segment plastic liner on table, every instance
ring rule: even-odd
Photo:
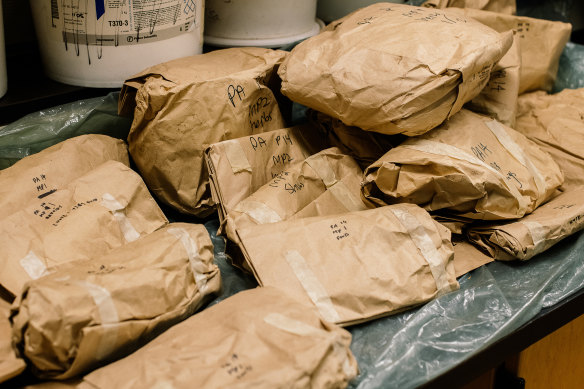
[[[105,96],[81,100],[32,113],[0,129],[0,170],[8,167],[24,157],[38,152],[48,147],[72,137],[90,133],[107,135],[117,138],[126,139],[129,131],[132,119],[128,117],[117,116],[119,92],[112,92]]]

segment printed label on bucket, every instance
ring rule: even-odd
[[[92,1],[64,0],[51,0],[51,10],[52,28],[61,29],[64,44],[99,46],[114,46],[133,45],[168,39],[190,31],[196,27],[197,16],[197,12],[202,12],[200,0],[98,0]]]

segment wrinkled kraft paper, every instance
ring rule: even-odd
[[[465,236],[452,234],[452,243],[454,247],[454,262],[455,274],[457,278],[486,264],[495,261],[491,257],[485,254],[475,246],[468,241]]]
[[[238,230],[246,258],[260,285],[279,287],[299,300],[316,306],[324,319],[343,325],[355,324],[400,311],[423,303],[441,294],[458,289],[453,262],[453,249],[450,240],[450,231],[433,220],[425,210],[413,204],[401,204],[332,216],[307,218],[268,225],[260,225]]]
[[[22,373],[25,369],[26,365],[23,359],[17,357],[15,351],[12,346],[11,335],[11,326],[9,320],[10,304],[0,298],[0,384]]]
[[[366,168],[375,161],[392,148],[400,144],[406,137],[402,135],[394,135],[392,136],[363,130],[354,126],[347,126],[339,120],[319,112],[313,110],[309,110],[308,115],[310,122],[314,124],[319,131],[325,138],[331,146],[338,147],[345,154],[349,155],[355,159],[362,169]]]
[[[558,71],[559,61],[562,51],[570,37],[571,27],[569,23],[558,22],[521,16],[505,15],[497,13],[472,9],[453,9],[459,16],[474,19],[500,32],[514,30],[520,39],[521,63],[519,95],[529,91],[542,90],[551,91]]]
[[[362,171],[354,160],[349,156],[342,154],[339,149],[333,147],[322,151],[296,163],[290,165],[251,195],[238,203],[226,217],[226,235],[234,242],[238,242],[236,230],[252,225],[272,223],[297,217],[300,212],[301,217],[318,216],[362,210],[367,208],[360,198],[360,187],[362,176]]]
[[[500,260],[527,260],[551,247],[566,237],[584,228],[584,187],[577,187],[564,192],[554,199],[543,205],[527,216],[517,221],[498,225],[492,224],[470,228],[468,234],[469,239],[494,258]]]
[[[149,188],[160,200],[181,212],[201,217],[211,214],[215,210],[209,186],[208,172],[204,160],[204,150],[212,143],[285,127],[273,90],[279,90],[279,81],[275,71],[287,53],[283,51],[255,48],[236,48],[214,51],[206,54],[182,58],[152,67],[126,81],[120,96],[120,113],[134,112],[134,118],[128,139],[130,153]]]
[[[422,6],[442,9],[447,7],[466,8],[478,9],[505,14],[514,15],[516,12],[516,0],[429,0],[422,4]]]
[[[502,123],[509,127],[514,128],[517,112],[517,101],[519,92],[519,88],[521,64],[520,39],[515,33],[513,44],[507,53],[503,57],[494,67],[491,73],[489,81],[478,96],[465,105],[466,109],[492,117]]]
[[[50,190],[62,188],[70,182],[109,160],[119,161],[129,166],[127,147],[123,141],[103,135],[82,135],[62,142],[23,159],[10,167],[0,171],[0,219],[12,214],[24,206],[32,199]]]
[[[516,129],[538,144],[538,146],[550,154],[564,172],[565,181],[561,189],[568,189],[575,186],[584,185],[584,89],[566,89],[556,94],[549,95],[542,91],[521,95],[518,101],[518,114],[516,124]]]
[[[290,163],[301,161],[326,147],[325,143],[309,124],[291,127],[211,144],[205,152],[205,156],[214,200],[218,205],[219,217],[222,222],[227,214],[241,201],[252,194],[258,189],[284,170]]]
[[[71,262],[56,268],[52,274],[26,284],[21,296],[15,301],[11,316],[15,346],[30,365],[34,374],[42,378],[64,379],[86,372],[100,364],[128,354],[169,327],[190,316],[212,295],[221,289],[219,269],[213,262],[213,246],[204,225],[173,223],[140,239],[114,250],[102,257],[84,261]]]
[[[100,388],[107,389],[170,387],[178,389],[197,388],[315,388],[345,388],[350,380],[358,374],[357,364],[350,350],[351,334],[345,330],[322,320],[313,309],[301,304],[274,288],[257,288],[241,292],[213,306],[175,326],[130,356],[95,371],[85,377],[80,389]]]
[[[38,278],[50,272],[52,267],[58,264],[75,260],[95,258],[153,231],[165,225],[167,220],[139,175],[123,164],[115,161],[109,161],[56,191],[51,190],[32,200],[19,211],[0,221],[0,285],[13,295],[18,295],[26,281]]]
[[[437,10],[390,3],[377,3],[353,13],[330,25],[321,33],[304,41],[295,47],[278,70],[282,80],[282,92],[292,100],[338,119],[347,125],[360,127],[365,130],[389,134],[403,133],[410,136],[422,134],[435,127],[461,109],[462,105],[476,96],[487,83],[492,66],[505,54],[512,44],[512,32],[501,34],[482,24],[459,16],[448,10]]]
[[[518,132],[484,116],[463,109],[441,126],[428,134],[408,140],[390,151],[366,170],[362,190],[363,197],[377,205],[408,202],[421,205],[429,211],[444,210],[459,218],[494,220],[519,218],[532,211],[550,197],[563,180],[561,171],[550,155],[543,151],[534,143]]]

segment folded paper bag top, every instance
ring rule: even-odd
[[[109,160],[115,160],[129,166],[129,161],[127,147],[123,141],[104,135],[91,134],[78,136],[59,143],[40,152],[29,156],[19,161],[14,165],[0,171],[0,219],[17,211],[33,198],[38,197],[55,189],[60,189],[70,182]]]
[[[285,127],[274,92],[279,90],[279,80],[275,71],[288,52],[257,48],[232,48],[175,60],[152,67],[126,81],[120,95],[119,108],[121,112],[134,112],[134,118],[128,138],[130,152],[148,187],[160,200],[181,212],[203,217],[213,212],[215,204],[212,200],[207,169],[204,160],[204,150],[212,143]]]
[[[0,221],[0,285],[14,295],[18,295],[26,281],[38,278],[50,272],[52,266],[69,261],[93,258],[134,240],[165,225],[168,221],[151,195],[139,175],[120,162],[108,161],[60,189],[53,191],[42,197],[30,200],[25,207]]]
[[[260,389],[285,388],[345,388],[350,380],[358,374],[356,361],[350,350],[351,335],[348,331],[322,320],[313,308],[301,304],[276,288],[256,288],[251,290],[243,291],[203,311],[173,327],[145,346],[127,357],[88,374],[81,385],[81,389],[132,388],[256,388]]]
[[[282,92],[292,100],[341,120],[345,124],[359,127],[366,130],[389,134],[403,133],[410,136],[422,134],[430,130],[461,109],[462,105],[477,95],[487,82],[493,65],[505,54],[512,44],[512,32],[500,33],[476,21],[462,17],[447,10],[437,10],[390,3],[376,3],[353,13],[333,23],[317,36],[308,39],[295,47],[278,70],[282,80]]]
[[[214,201],[219,205],[219,217],[222,222],[226,216],[241,201],[252,194],[258,189],[284,170],[291,163],[301,161],[326,147],[325,143],[310,125],[306,124],[267,132],[224,141],[212,144],[206,149],[205,154]]]
[[[584,228],[584,186],[570,188],[545,204],[538,208],[532,213],[516,221],[504,223],[471,226],[467,232],[468,239],[494,258],[498,260],[529,260],[534,256],[548,249],[563,239]]]
[[[18,375],[24,371],[26,367],[24,360],[16,356],[15,351],[12,346],[11,335],[11,325],[9,321],[10,304],[0,298],[0,384]]]
[[[203,225],[173,223],[142,238],[112,251],[106,255],[91,260],[70,262],[57,267],[52,274],[27,283],[22,293],[14,303],[11,316],[15,346],[37,376],[45,378],[64,379],[83,373],[114,358],[126,355],[172,325],[192,315],[209,297],[220,290],[219,268],[213,263],[213,247],[207,231]]]
[[[563,181],[563,176],[558,166],[550,156],[522,134],[491,119],[463,109],[438,128],[424,135],[409,139],[383,156],[366,170],[361,193],[365,199],[377,205],[409,202],[418,204],[429,211],[443,210],[459,218],[492,220],[515,219],[531,212],[550,197]]]
[[[316,306],[324,319],[343,325],[355,324],[400,311],[416,306],[449,291],[458,289],[453,261],[453,249],[450,239],[450,231],[433,220],[425,210],[413,204],[401,204],[332,216],[314,217],[248,227],[237,231],[247,261],[260,285],[280,288],[299,300]]]

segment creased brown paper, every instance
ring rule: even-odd
[[[478,96],[465,105],[466,109],[489,116],[495,119],[509,127],[514,128],[517,112],[517,102],[519,90],[521,63],[520,39],[515,33],[513,44],[507,53],[503,57],[494,67],[491,73],[489,81]]]
[[[422,6],[441,9],[449,7],[478,9],[505,14],[515,15],[516,11],[516,0],[427,0]]]
[[[12,347],[11,334],[11,326],[9,320],[10,304],[1,299],[0,300],[0,384],[12,378],[17,376],[25,370],[26,365],[23,359],[17,357],[15,351]]]
[[[0,221],[0,285],[14,295],[18,295],[26,281],[38,278],[50,272],[52,267],[58,264],[74,260],[89,259],[102,255],[113,249],[154,231],[167,223],[167,219],[151,196],[139,175],[123,164],[115,161],[109,161],[71,182],[63,188],[29,201],[25,207]]]
[[[537,209],[532,213],[517,221],[500,224],[479,225],[468,230],[469,239],[494,258],[500,260],[527,260],[551,247],[568,236],[584,228],[584,186],[570,189]]]
[[[219,217],[222,222],[226,215],[241,201],[252,194],[263,185],[272,179],[289,165],[294,162],[298,162],[327,147],[323,141],[310,125],[300,125],[294,127],[286,128],[224,141],[212,144],[205,152],[212,192],[214,200],[219,206]]]
[[[454,263],[455,273],[457,278],[484,265],[494,261],[490,256],[486,255],[462,236],[453,234],[452,237],[452,243],[454,247]]]
[[[148,186],[158,198],[181,212],[203,217],[214,211],[204,158],[204,150],[212,143],[285,127],[273,90],[279,90],[279,81],[275,71],[287,53],[283,51],[255,48],[236,48],[214,51],[206,54],[182,58],[152,67],[126,81],[120,94],[120,112],[134,112],[134,118],[128,138],[130,152]]]
[[[174,223],[113,251],[102,257],[84,261],[76,261],[57,267],[52,274],[26,284],[21,296],[17,299],[12,310],[13,338],[20,355],[27,360],[36,375],[44,378],[65,379],[88,371],[96,366],[128,354],[174,324],[192,315],[209,297],[220,290],[219,268],[213,263],[213,247],[204,225]]]
[[[321,33],[304,41],[295,47],[278,70],[282,80],[282,92],[292,100],[338,119],[347,125],[360,127],[365,130],[389,134],[403,133],[410,136],[422,134],[435,127],[461,109],[462,105],[476,96],[487,82],[493,65],[503,56],[512,44],[512,32],[500,34],[478,22],[458,16],[449,10],[437,10],[390,3],[376,3],[353,13],[330,25]]]
[[[360,186],[362,175],[362,171],[353,159],[349,156],[342,154],[339,149],[333,147],[322,151],[287,167],[250,196],[239,202],[227,216],[226,221],[226,234],[233,242],[238,242],[236,230],[252,225],[272,223],[293,218],[324,215],[362,210],[367,208],[360,198]]]
[[[322,317],[329,321],[344,325],[355,324],[400,311],[423,303],[441,294],[458,289],[453,263],[453,250],[450,240],[450,232],[432,219],[426,211],[413,204],[396,205],[332,216],[307,218],[267,225],[259,225],[238,230],[246,259],[260,285],[277,287],[284,290],[296,299],[316,306]]]
[[[459,218],[494,220],[519,218],[532,211],[550,197],[563,180],[562,172],[552,158],[526,137],[494,120],[463,109],[437,129],[422,136],[410,139],[390,151],[366,170],[362,193],[366,199],[377,205],[408,202],[418,204],[430,211],[443,210]]]
[[[521,62],[519,94],[531,91],[542,90],[551,91],[557,74],[561,54],[570,37],[571,25],[566,23],[526,17],[509,15],[466,8],[468,9],[452,9],[461,17],[472,18],[500,32],[514,30],[520,39]]]
[[[349,348],[351,337],[349,332],[320,319],[314,310],[301,304],[274,288],[258,288],[241,292],[175,326],[132,355],[93,372],[85,377],[80,389],[99,388],[113,388],[122,389],[139,387],[152,388],[158,385],[175,388],[266,388],[344,388],[358,373],[357,364]]]
[[[405,136],[397,135],[392,136],[363,130],[357,127],[345,125],[339,120],[319,112],[310,109],[308,115],[310,121],[327,140],[330,145],[338,148],[345,154],[349,155],[355,159],[363,170],[378,159],[389,150],[396,146],[404,140]]]
[[[92,134],[75,137],[52,146],[36,154],[31,155],[19,161],[15,165],[0,171],[0,219],[14,213],[27,203],[30,199],[41,196],[55,189],[60,189],[70,182],[109,160],[119,161],[129,166],[127,147],[123,141],[103,135]]]
[[[517,130],[538,144],[538,146],[550,154],[563,171],[565,179],[562,189],[567,189],[584,184],[584,89],[566,89],[557,94],[549,95],[542,91],[521,95],[518,101],[518,115],[516,125]]]

